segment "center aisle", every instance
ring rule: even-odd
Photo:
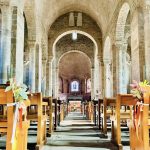
[[[57,129],[57,131],[53,133],[52,137],[48,138],[47,144],[44,146],[43,150],[99,150],[97,149],[106,150],[117,150],[117,146],[116,148],[110,141],[110,139],[104,138],[97,129],[95,129],[93,125],[87,120],[86,119],[81,113],[77,112],[74,112],[70,113]]]

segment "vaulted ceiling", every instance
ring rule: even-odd
[[[60,60],[59,67],[59,76],[67,79],[76,79],[74,78],[80,79],[84,79],[85,77],[90,78],[90,71],[91,65],[89,60],[88,57],[81,53],[77,52],[71,52],[67,54]]]
[[[42,16],[44,16],[43,19],[44,22],[46,22],[47,29],[50,27],[55,20],[57,18],[61,15],[66,13],[70,11],[80,11],[86,13],[94,19],[102,30],[105,31],[107,26],[106,25],[109,21],[112,16],[117,4],[120,0],[43,0],[43,12]],[[48,19],[49,18],[51,19]]]

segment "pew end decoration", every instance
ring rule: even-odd
[[[10,79],[10,85],[6,87],[5,91],[6,93],[12,91],[13,95],[13,99],[14,99],[13,103],[7,103],[7,107],[14,107],[13,120],[12,133],[11,137],[11,141],[10,141],[12,145],[11,149],[14,150],[26,150],[27,148],[27,136],[28,130],[30,123],[31,122],[26,119],[27,113],[27,107],[30,106],[30,102],[28,98],[27,86],[23,84],[21,85],[20,83],[20,85],[16,83],[15,79]]]
[[[143,102],[143,97],[144,93],[149,91],[150,90],[150,86],[148,81],[146,80],[143,82],[139,82],[139,83],[136,81],[134,79],[132,84],[130,84],[131,88],[131,95],[132,93],[135,98],[136,101],[137,99],[137,102]]]
[[[150,87],[149,82],[145,80],[146,81],[142,82],[139,83],[135,81],[134,82],[131,86],[132,88],[131,92],[133,95],[136,101],[136,105],[134,106],[133,107],[133,111],[131,120],[130,125],[130,146],[131,150],[133,149],[136,150],[142,149],[140,150],[146,150],[150,149],[150,144],[149,140],[150,138],[149,134],[150,124],[149,107],[150,101]]]

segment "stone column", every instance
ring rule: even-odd
[[[94,97],[95,90],[94,81],[94,72],[95,68],[93,66],[91,69],[91,98],[93,101]]]
[[[55,98],[58,98],[59,86],[59,68],[57,66],[55,69],[55,74],[56,72],[55,77],[55,95],[54,93]]]
[[[118,87],[116,86],[118,85],[117,82],[118,84],[117,77],[117,64],[116,59],[117,61],[116,56],[117,56],[116,53],[117,50],[115,44],[113,44],[112,49],[112,63],[113,67],[112,65],[113,73],[113,96],[115,97],[116,96]]]
[[[117,57],[116,62],[116,68],[117,72],[116,70],[117,88],[117,93],[126,93],[125,81],[124,76],[125,76],[126,60],[126,56],[127,44],[123,41],[121,42],[116,44],[116,59]]]
[[[86,81],[84,81],[85,83],[84,93],[87,93],[87,79],[86,76],[84,80]]]
[[[30,91],[34,93],[35,91],[35,41],[30,41],[28,42],[29,50],[29,79]]]
[[[47,65],[47,61],[48,60],[44,59],[42,61],[42,92],[44,97],[46,94],[46,73]]]
[[[104,60],[104,74],[105,88],[105,97],[111,97],[112,96],[112,92],[113,90],[111,84],[112,80],[111,82],[111,76],[110,67],[111,61],[109,60]]]
[[[126,58],[127,47],[127,43],[124,43],[122,46],[122,82],[121,93],[123,94],[127,94],[127,88],[126,81],[127,71]]]
[[[104,64],[102,58],[97,59],[99,60],[99,83],[100,81],[99,86],[100,84],[99,89],[101,94],[100,95],[101,100],[104,96]]]
[[[35,92],[41,92],[41,78],[42,80],[41,76],[42,70],[41,71],[42,63],[41,49],[39,45],[40,44],[36,44],[36,48],[35,51],[36,49],[35,54]]]
[[[146,4],[144,10],[144,28],[145,32],[144,30],[145,34],[145,68],[146,76],[146,80],[150,81],[150,4]]]
[[[139,25],[140,23],[140,19],[139,12],[136,10],[133,15],[132,21],[131,24],[131,49],[132,65],[132,80],[135,80],[139,82],[139,81],[144,79],[142,79],[143,65],[141,68],[141,64],[143,64],[142,60],[141,62],[141,57],[144,57],[141,54],[142,50],[144,54],[144,51],[142,46],[141,46],[142,35],[140,34],[140,30],[142,30]]]
[[[2,68],[1,69],[2,73],[1,74],[1,79],[2,77],[1,83],[6,83],[6,82],[10,77],[10,67],[11,45],[11,11],[9,7],[7,6],[2,6],[1,11],[2,9],[2,24],[1,28],[2,26],[1,39],[1,48],[2,52],[1,56],[0,60],[1,59]]]
[[[24,82],[23,81],[23,62],[24,58],[23,60],[24,44],[24,21],[23,12],[20,8],[19,10],[16,6],[11,7],[13,8],[12,15],[12,26],[11,43],[11,77],[15,77],[17,82],[20,83]]]
[[[49,57],[48,60],[47,65],[47,69],[46,82],[46,96],[52,96],[52,57]]]

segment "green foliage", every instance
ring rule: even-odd
[[[16,81],[14,79],[10,79],[10,86],[8,86],[5,90],[5,92],[12,90],[14,95],[14,98],[16,102],[20,102],[24,100],[27,100],[28,98],[27,94],[28,94],[27,90],[27,86],[25,84],[19,85],[17,85]]]

